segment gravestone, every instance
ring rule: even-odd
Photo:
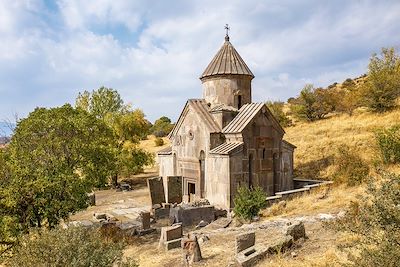
[[[147,179],[147,182],[150,194],[151,202],[152,205],[158,204],[165,203],[165,197],[163,181],[162,177],[154,177],[156,178],[151,178]]]
[[[182,202],[182,176],[168,176],[167,178],[168,194],[167,192],[168,199],[167,199],[169,203],[178,203],[178,204]]]
[[[240,253],[242,251],[251,247],[255,245],[255,232],[248,232],[250,233],[245,233],[237,235],[235,239],[236,243],[236,253]]]
[[[142,229],[145,230],[146,230],[150,228],[150,212],[143,212],[141,213]]]
[[[180,247],[182,235],[183,234],[182,229],[182,224],[174,224],[174,225],[167,227],[162,227],[161,230],[161,234],[159,242],[159,248],[163,247],[164,246],[166,250],[170,250],[171,249]]]

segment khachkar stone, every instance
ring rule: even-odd
[[[190,266],[195,262],[201,261],[202,259],[201,251],[198,243],[197,236],[195,235],[190,236],[189,233],[187,236],[182,239],[182,244],[184,265],[186,266]]]
[[[235,240],[236,242],[236,254],[255,245],[255,232],[251,232],[247,233],[244,233],[236,236]]]

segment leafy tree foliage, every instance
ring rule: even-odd
[[[234,212],[240,217],[247,220],[251,219],[253,216],[257,216],[261,208],[265,207],[266,201],[266,196],[262,188],[258,187],[253,188],[249,189],[248,187],[239,187],[236,195],[234,199]]]
[[[279,101],[267,101],[266,104],[270,110],[271,112],[281,125],[281,126],[285,127],[290,126],[292,122],[290,118],[287,116],[283,110],[284,106],[284,103]]]
[[[98,118],[103,119],[107,114],[112,113],[118,113],[122,111],[126,108],[121,97],[117,91],[111,88],[107,88],[103,86],[97,90],[93,90],[92,93],[85,91],[83,93],[79,93],[76,102],[76,107],[84,110],[92,114]]]
[[[2,236],[8,236],[11,241],[13,234],[26,231],[31,227],[39,227],[46,226],[50,228],[56,226],[61,219],[65,219],[72,213],[87,207],[87,193],[91,191],[94,186],[103,186],[114,169],[115,156],[111,148],[114,141],[112,131],[101,121],[82,110],[72,108],[69,104],[61,107],[48,109],[40,108],[35,109],[26,119],[19,121],[8,149],[6,171],[3,167],[1,172],[0,204],[1,216],[0,221]]]
[[[335,98],[332,90],[325,90],[321,88],[315,89],[312,84],[307,84],[302,90],[299,97],[295,100],[292,106],[292,111],[297,117],[301,119],[305,119],[309,121],[313,121],[324,118],[330,112],[334,111],[335,107]]]
[[[163,137],[169,134],[171,130],[172,130],[174,126],[171,122],[171,121],[168,117],[162,116],[154,122],[154,123],[150,130],[152,134],[153,134],[157,137]]]
[[[117,185],[119,175],[128,176],[142,171],[144,166],[153,163],[153,155],[145,151],[138,146],[140,140],[146,139],[149,132],[150,126],[149,122],[145,118],[144,113],[138,109],[132,110],[129,105],[125,105],[121,97],[117,91],[109,88],[102,87],[97,90],[95,90],[90,93],[86,91],[79,94],[76,100],[76,107],[80,108],[99,118],[103,119],[108,126],[113,130],[115,140],[116,140],[114,149],[116,156],[116,169],[113,175],[113,184]]]
[[[383,112],[391,109],[396,106],[396,100],[400,95],[400,57],[396,53],[395,48],[382,48],[381,57],[375,54],[371,57],[368,69],[368,77],[363,92],[365,104],[372,110],[378,112]]]
[[[379,150],[383,160],[386,163],[400,163],[400,125],[396,125],[392,127],[387,129],[381,129],[377,131],[375,135]]]
[[[362,266],[360,267],[378,266],[393,267],[398,265],[400,261],[400,245],[399,241],[400,233],[400,193],[400,177],[393,174],[385,174],[383,181],[376,185],[371,182],[368,188],[366,195],[362,196],[359,202],[353,202],[345,217],[338,220],[333,227],[338,230],[354,235],[353,242],[342,246],[356,248],[348,251],[349,253],[348,257],[349,263],[343,265],[348,266]]]
[[[65,267],[69,266],[80,267],[99,266],[108,267],[134,267],[138,266],[131,258],[123,259],[123,254],[124,242],[114,242],[103,237],[99,230],[82,228],[83,227],[70,227],[66,229],[54,229],[49,231],[45,230],[35,231],[23,237],[20,243],[13,250],[13,256],[6,262],[7,266],[15,267],[28,266],[35,266],[39,267],[52,266],[56,266]]]

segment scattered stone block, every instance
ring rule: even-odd
[[[174,246],[175,243],[173,243],[168,245],[165,243],[171,241],[175,240],[183,238],[182,237],[183,232],[182,231],[182,225],[180,224],[174,224],[174,225],[167,227],[162,227],[161,230],[161,234],[159,242],[159,248],[165,246],[165,248],[169,250],[170,249]]]
[[[123,183],[119,185],[119,188],[121,188],[121,190],[125,192],[126,191],[131,191],[132,189],[130,185],[126,183]]]
[[[306,238],[304,223],[300,221],[298,222],[296,222],[288,227],[286,231],[286,235],[292,236],[294,241],[295,241],[301,238]]]
[[[95,206],[96,204],[96,200],[95,193],[93,192],[89,193],[88,192],[89,201],[89,205],[91,206]]]
[[[200,223],[196,225],[198,226],[194,227],[197,229],[207,226],[209,223],[202,220],[199,222]]]
[[[152,212],[154,216],[155,220],[156,219],[168,218],[170,213],[170,208],[159,208],[157,209],[153,209]]]
[[[180,239],[176,239],[169,241],[164,242],[165,249],[166,251],[177,248],[181,247],[181,242],[182,238],[178,238]]]
[[[193,235],[194,236],[189,236],[182,238],[181,245],[182,245],[183,253],[184,264],[187,266],[191,266],[194,262],[198,262],[202,260],[202,257],[200,247],[198,243],[197,236]]]
[[[147,229],[142,229],[136,230],[136,232],[135,233],[140,236],[142,236],[156,231],[156,229],[154,228],[151,228]]]
[[[165,195],[163,182],[162,177],[154,177],[156,178],[151,178],[147,179],[147,184],[149,189],[150,195],[150,197],[152,205],[157,204],[165,203]]]
[[[215,219],[217,219],[221,217],[227,217],[227,210],[221,209],[215,209],[214,211],[214,215]]]
[[[150,227],[150,212],[142,212],[141,215],[142,229],[145,230],[149,229]]]
[[[293,237],[288,235],[285,235],[285,236],[277,240],[273,245],[268,248],[268,253],[272,254],[276,254],[276,253],[285,251],[293,245]]]
[[[258,245],[254,246],[253,246],[241,251],[241,252],[236,255],[236,261],[239,266],[248,267],[252,267],[256,265],[268,252],[268,247],[265,247]]]
[[[170,223],[182,222],[183,226],[195,225],[202,221],[202,220],[206,222],[210,223],[215,220],[214,213],[214,207],[212,206],[190,207],[183,208],[183,207],[178,206],[170,209],[170,215],[169,213]]]
[[[248,232],[250,233],[246,233],[238,235],[237,235],[235,239],[235,243],[236,253],[240,253],[240,252],[249,248],[255,245],[255,232]]]

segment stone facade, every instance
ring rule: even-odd
[[[284,131],[265,104],[261,103],[251,103],[251,81],[254,76],[243,60],[226,37],[224,44],[200,78],[203,85],[203,99],[194,99],[188,100],[174,128],[170,133],[171,147],[159,153],[160,175],[163,179],[166,199],[173,197],[168,191],[171,187],[168,177],[181,177],[182,198],[190,202],[200,198],[207,198],[211,204],[228,209],[233,207],[233,198],[239,186],[254,187],[261,186],[268,195],[273,195],[277,192],[293,189],[293,154],[295,146],[283,140]],[[178,187],[174,184],[174,191]]]

